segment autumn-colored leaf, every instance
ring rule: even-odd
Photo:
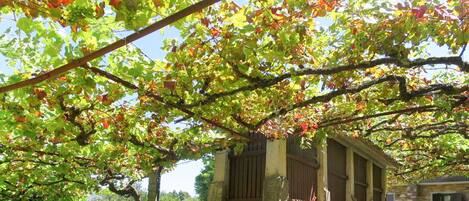
[[[423,18],[426,11],[427,11],[427,7],[425,6],[419,6],[421,7],[413,8],[411,11],[414,16],[418,19],[419,19]]]
[[[201,22],[204,26],[208,27],[210,24],[210,20],[207,18],[205,17],[201,19]]]
[[[16,122],[21,123],[26,123],[27,122],[27,118],[24,116],[16,116],[15,118]]]
[[[255,32],[257,34],[263,33],[261,32],[263,31],[261,27],[256,27]]]
[[[164,84],[164,88],[168,89],[172,91],[174,91],[176,88],[176,81],[174,80],[167,80],[162,84]]]
[[[125,118],[123,113],[120,113],[116,115],[116,121],[119,122],[123,121]]]
[[[61,5],[57,2],[55,1],[53,2],[48,2],[47,4],[49,8],[57,8]]]
[[[57,78],[58,80],[63,81],[67,81],[68,80],[67,76],[63,75],[65,76],[61,76]]]
[[[304,118],[304,115],[300,114],[299,115],[298,113],[294,115],[294,119],[296,120],[300,120],[300,119]]]
[[[153,1],[153,5],[157,8],[160,8],[158,7],[162,6],[162,0],[151,0]]]
[[[36,88],[33,90],[35,95],[39,100],[43,100],[47,95],[47,94],[44,90],[39,88]]]
[[[111,105],[113,101],[109,98],[108,94],[104,94],[97,97],[98,102],[99,101],[104,105]]]
[[[216,28],[211,28],[213,29],[210,29],[211,36],[214,37],[218,37],[220,35],[221,31],[220,30]]]
[[[366,104],[364,101],[361,101],[356,103],[356,108],[358,111],[362,111],[364,108],[365,110]]]
[[[0,8],[1,8],[10,4],[10,0],[0,0]]]
[[[108,119],[103,119],[101,122],[104,129],[108,129],[110,127],[110,123]]]
[[[43,113],[39,111],[35,111],[34,114],[36,117],[40,117],[44,114]]]
[[[309,131],[309,124],[306,122],[301,122],[299,125],[301,129],[301,133],[303,134]]]
[[[305,97],[305,94],[303,92],[299,92],[295,95],[295,99],[294,99],[296,103],[299,103],[303,101]]]
[[[95,8],[96,18],[100,18],[100,17],[104,16],[105,12],[104,10],[105,6],[104,2],[101,2],[101,3],[95,6]]]
[[[110,0],[109,2],[109,6],[110,5],[115,8],[118,8],[121,4],[121,0]]]
[[[60,4],[65,5],[65,6],[70,4],[75,0],[59,0]]]
[[[314,123],[311,125],[311,129],[316,130],[320,127],[319,126],[317,123]]]

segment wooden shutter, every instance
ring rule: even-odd
[[[383,186],[382,177],[382,168],[373,164],[373,201],[382,201]]]
[[[358,154],[354,154],[354,196],[356,197],[357,201],[366,201],[367,187],[367,160],[359,155]]]
[[[251,136],[252,140],[248,144],[242,154],[236,156],[232,152],[230,155],[230,167],[229,184],[228,197],[229,201],[262,201],[262,192],[265,169],[266,138],[262,135],[254,134]]]
[[[313,186],[316,196],[317,194],[317,171],[318,167],[317,158],[317,153],[315,148],[303,149],[300,146],[300,138],[293,136],[287,139],[287,176],[289,183],[289,190],[290,198],[294,200],[299,200],[310,201],[311,192]]]
[[[346,147],[335,141],[336,140],[328,139],[327,150],[328,172],[328,188],[331,193],[331,201],[346,201],[346,183],[347,179],[346,170]]]

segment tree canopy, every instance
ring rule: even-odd
[[[270,138],[282,138],[289,135],[301,135],[309,143],[319,143],[328,136],[343,135],[368,139],[380,146],[401,164],[393,178],[411,180],[442,174],[467,174],[469,159],[468,113],[469,81],[469,64],[464,60],[469,34],[469,2],[465,0],[418,0],[406,2],[371,0],[346,1],[332,0],[255,0],[247,2],[218,1],[126,0],[18,0],[0,0],[1,17],[14,19],[13,26],[6,28],[0,37],[0,51],[15,72],[0,75],[0,199],[73,199],[95,190],[100,185],[106,185],[112,192],[140,199],[132,184],[161,166],[170,167],[179,159],[196,158],[210,151],[233,147],[238,151],[254,131]],[[171,23],[179,31],[181,40],[167,39],[162,47],[167,53],[164,60],[153,60],[130,42]],[[119,40],[119,31],[135,31],[129,37]]]

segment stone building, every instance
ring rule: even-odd
[[[267,140],[264,136],[254,135],[241,155],[235,155],[229,150],[219,152],[215,154],[215,174],[209,190],[209,201],[311,201],[314,196],[319,201],[384,201],[386,194],[385,175],[388,168],[395,165],[395,161],[387,156],[383,151],[368,141],[342,136],[329,139],[321,145],[306,149],[300,147],[300,137],[291,137],[280,140]]]
[[[421,181],[417,184],[396,186],[391,187],[387,195],[387,200],[390,201],[469,201],[469,177],[459,176],[452,176],[450,177],[444,177],[428,180]]]

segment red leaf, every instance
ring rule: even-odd
[[[309,126],[307,122],[302,122],[301,121],[300,126],[302,130],[303,131],[301,131],[303,135],[305,133],[308,132],[309,128]]]
[[[427,7],[425,6],[421,6],[417,8],[413,8],[411,11],[414,16],[418,19],[423,18],[426,11],[427,11]]]
[[[121,2],[121,0],[110,0],[109,5],[113,6],[114,8],[118,8]]]
[[[311,125],[311,127],[313,130],[317,130],[319,127],[319,125],[315,123]]]
[[[263,30],[261,29],[263,28],[257,27],[256,26],[255,33],[257,34],[262,33]]]
[[[28,121],[27,120],[25,116],[16,116],[15,118],[16,122],[20,123],[24,123]]]
[[[175,90],[176,86],[176,81],[172,80],[166,80],[168,81],[164,81],[164,88],[168,89],[172,91]]]
[[[47,95],[47,94],[44,90],[39,88],[35,88],[34,91],[34,93],[39,100],[43,100]]]
[[[120,113],[118,115],[117,113],[116,120],[116,121],[120,122],[124,120],[125,119],[124,114]]]
[[[107,119],[103,119],[102,122],[102,124],[103,128],[108,129],[110,126],[110,124],[108,120]]]
[[[105,5],[103,1],[101,4],[96,5],[95,10],[96,14],[96,18],[100,18],[100,17],[104,16],[105,13],[104,10]]]
[[[295,120],[298,120],[303,118],[304,116],[301,114],[295,114],[294,117]]]
[[[59,0],[60,4],[65,5],[65,6],[72,3],[74,1],[72,0]]]
[[[306,81],[305,80],[301,80],[300,83],[301,89],[304,90],[306,89]]]
[[[108,97],[108,94],[103,94],[105,95],[101,95],[97,97],[98,102],[99,101],[104,105],[111,105],[113,101]]]
[[[211,32],[212,37],[216,37],[220,35],[221,31],[215,28],[213,28],[210,30]]]
[[[61,5],[57,2],[48,2],[47,4],[49,8],[57,8]]]
[[[211,21],[207,18],[202,18],[201,21],[201,23],[207,27],[209,26],[210,22]]]

